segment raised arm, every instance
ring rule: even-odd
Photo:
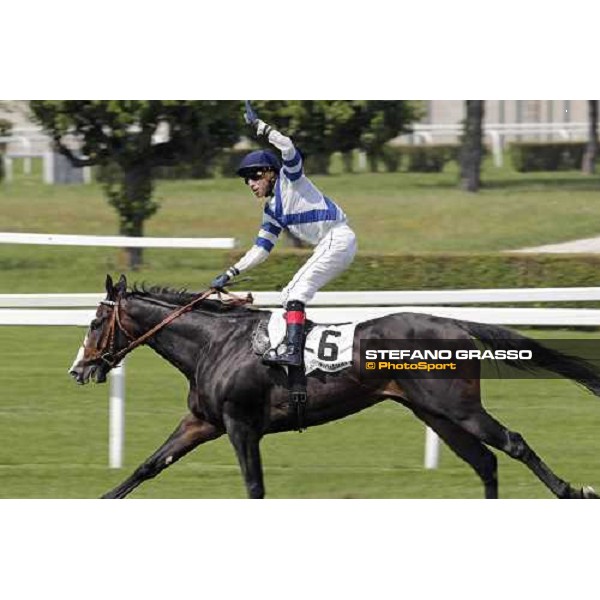
[[[246,101],[246,109],[244,115],[246,122],[255,129],[257,135],[266,137],[269,142],[281,152],[283,161],[283,174],[292,182],[298,180],[303,174],[303,161],[300,153],[293,144],[292,140],[275,129],[260,119],[248,101]]]
[[[300,152],[295,148],[291,139],[285,136],[275,129],[271,128],[267,135],[267,140],[281,152],[283,160],[283,174],[291,181],[297,181],[303,174],[303,162]],[[260,125],[261,123],[266,128],[270,128],[267,124],[259,120]]]

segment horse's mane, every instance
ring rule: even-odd
[[[141,286],[134,284],[129,293],[129,295],[141,298],[146,298],[177,306],[185,306],[194,300],[199,294],[199,292],[190,292],[184,288],[177,289],[173,288],[157,286],[149,286],[142,282]],[[252,312],[258,310],[251,306],[234,304],[213,299],[205,299],[194,308],[194,310],[204,310],[216,314],[228,313],[229,314],[236,314]]]

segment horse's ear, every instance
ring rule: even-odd
[[[112,277],[108,274],[107,273],[105,285],[107,296],[108,298],[112,297],[114,291],[114,287]]]
[[[127,289],[127,281],[125,275],[121,274],[120,278],[116,286],[116,290],[119,295],[120,295],[125,293]]]

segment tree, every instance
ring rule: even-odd
[[[344,152],[357,147],[360,133],[357,122],[354,101],[326,100],[302,100],[304,101],[270,102],[256,102],[258,113],[262,119],[273,124],[294,139],[295,144],[300,148],[307,160],[310,172],[315,173],[328,174],[331,153],[338,151]]]
[[[462,189],[472,192],[477,192],[481,186],[480,176],[480,172],[483,153],[483,144],[482,140],[483,130],[484,101],[480,100],[465,100],[466,114],[462,139],[462,145],[460,153],[460,169],[461,185]]]
[[[119,214],[119,233],[123,236],[143,237],[144,222],[158,211],[158,203],[152,199],[154,167],[174,164],[183,160],[194,160],[200,165],[206,165],[223,148],[231,146],[238,139],[241,128],[241,103],[232,101],[30,101],[30,107],[34,116],[53,138],[56,148],[76,166],[99,165],[102,169],[102,181],[110,203]],[[131,269],[137,269],[142,261],[142,250],[138,248],[127,248],[128,264]],[[158,139],[159,128],[168,133],[163,139]]]
[[[9,137],[11,133],[12,127],[12,122],[5,119],[0,118],[0,137]],[[4,164],[3,155],[6,151],[7,143],[3,141],[0,141],[0,182],[3,180],[5,175],[4,170]]]
[[[404,101],[326,100],[303,100],[301,101],[258,101],[254,103],[261,118],[291,136],[307,158],[309,170],[313,173],[328,173],[330,156],[334,152],[341,152],[347,172],[352,170],[351,150],[364,149],[375,164],[386,142],[408,129],[409,124],[421,117],[421,108],[418,102]]]
[[[589,127],[588,140],[583,160],[582,167],[583,172],[592,175],[595,171],[595,164],[598,154],[598,100],[588,100],[588,121]]]
[[[420,119],[423,115],[423,107],[420,102],[399,100],[393,101],[365,101],[363,108],[363,119],[360,137],[360,146],[367,154],[371,171],[376,172],[378,168],[378,164],[383,154],[385,144],[390,140],[399,135],[410,131],[410,124]]]

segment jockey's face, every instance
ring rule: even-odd
[[[275,171],[269,170],[259,169],[245,177],[245,182],[250,188],[254,195],[258,198],[264,198],[272,195],[272,191],[276,176]]]

